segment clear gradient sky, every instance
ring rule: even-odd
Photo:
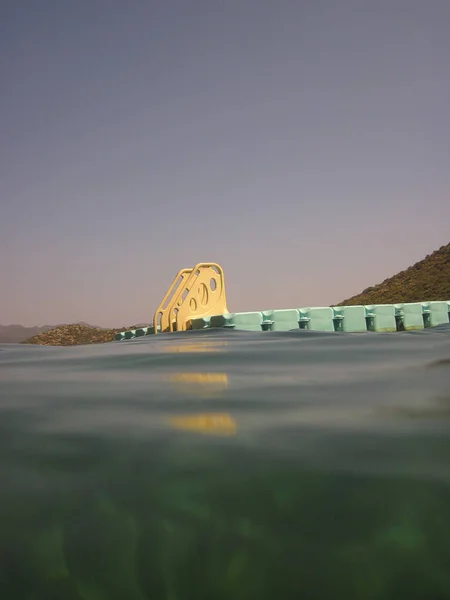
[[[234,311],[330,304],[341,300],[405,268],[450,240],[450,0],[57,0],[3,0],[0,11],[0,323],[31,325],[84,321],[108,327],[148,321],[177,270],[203,260],[219,262],[225,269],[229,309]]]

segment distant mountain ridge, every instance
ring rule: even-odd
[[[33,336],[53,328],[50,325],[26,327],[16,324],[10,325],[0,325],[0,343],[20,343]]]
[[[408,268],[376,285],[365,289],[360,293],[341,302],[336,306],[349,305],[391,304],[407,302],[450,300],[450,242]]]
[[[60,326],[61,325],[52,325],[34,326],[26,327],[18,324],[4,325],[0,325],[0,343],[22,343],[30,338]],[[78,324],[89,327],[96,327],[83,323]]]

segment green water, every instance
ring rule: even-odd
[[[388,334],[350,334],[205,332],[156,336],[95,347],[49,348],[0,345],[0,596],[1,600],[193,600],[336,599],[448,600],[450,596],[450,328],[442,327],[423,332]]]

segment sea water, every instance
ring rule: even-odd
[[[219,330],[153,336],[102,345],[56,348],[19,345],[0,345],[0,599],[8,600],[259,600],[338,599],[449,600],[450,589],[450,326],[416,332],[348,334],[304,331],[254,333]]]

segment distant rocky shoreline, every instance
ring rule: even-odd
[[[69,324],[67,325],[62,325],[36,335],[21,343],[51,346],[68,346],[105,343],[113,341],[116,333],[136,328],[137,326],[124,327],[116,329],[107,329],[79,324]]]

